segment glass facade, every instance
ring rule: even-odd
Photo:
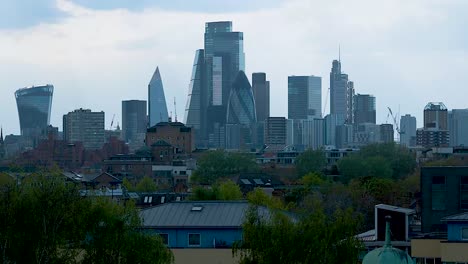
[[[354,86],[353,82],[348,81],[348,75],[341,72],[341,62],[335,59],[332,64],[332,68],[330,74],[330,114],[341,115],[345,117],[347,123],[352,123],[353,119],[353,104]]]
[[[158,66],[148,86],[148,90],[149,126],[153,126],[160,122],[168,122],[168,114],[165,96],[162,81]]]
[[[28,137],[35,137],[40,136],[41,132],[50,124],[50,120],[52,101],[54,88],[53,85],[47,85],[43,86],[35,86],[27,88],[19,89],[15,93],[20,123],[21,135]]]
[[[257,122],[256,116],[255,103],[251,87],[249,82],[244,72],[240,70],[233,84],[229,100],[227,114],[227,123],[232,124],[238,124],[248,126],[250,126]]]
[[[191,80],[189,86],[188,96],[186,105],[185,110],[184,122],[187,126],[192,127],[199,131],[201,128],[201,118],[202,100],[201,91],[203,83],[203,77],[204,55],[204,50],[201,49],[196,51],[192,73]]]
[[[261,122],[265,121],[270,115],[270,83],[266,79],[266,73],[252,73],[252,88],[254,96],[256,107],[257,121]]]
[[[130,100],[126,101],[122,101],[122,139],[130,145],[131,149],[134,149],[143,146],[147,128],[147,102],[143,100]]]
[[[311,76],[288,76],[288,119],[307,119],[311,120],[315,118],[321,118],[321,77]]]
[[[354,123],[358,124],[363,123],[371,123],[375,124],[376,122],[376,100],[374,96],[366,94],[357,94],[354,98]]]

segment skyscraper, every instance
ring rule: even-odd
[[[148,85],[148,98],[149,120],[149,125],[150,127],[160,122],[166,122],[168,119],[168,114],[165,96],[162,81],[158,67],[157,67]]]
[[[88,109],[78,109],[63,116],[63,132],[64,140],[71,143],[76,142],[82,142],[86,149],[98,149],[102,147],[105,142],[105,131],[104,124],[105,116],[104,112],[92,112]]]
[[[50,124],[50,120],[52,101],[54,88],[53,85],[48,84],[43,86],[34,86],[17,90],[15,93],[20,123],[21,135],[27,138],[35,139],[40,136],[42,131]]]
[[[311,120],[315,118],[322,118],[321,107],[321,77],[313,76],[288,76],[288,119],[307,119]]]
[[[429,102],[424,109],[424,128],[416,130],[416,135],[417,145],[429,148],[432,147],[439,147],[448,146],[450,143],[450,137],[448,129],[448,112],[446,107],[442,102],[435,103]]]
[[[265,145],[267,145],[269,149],[281,149],[285,147],[287,142],[287,121],[285,117],[268,117],[265,121],[264,133]]]
[[[408,114],[400,117],[400,144],[408,147],[411,146],[415,146],[416,144],[416,132],[417,126],[416,117],[414,117]]]
[[[205,50],[201,49],[196,51],[192,72],[191,79],[189,86],[188,95],[185,111],[184,121],[185,125],[194,129],[195,136],[196,138],[196,142],[200,142],[202,133],[202,124],[205,124],[206,115],[204,113],[202,116],[202,106],[206,104],[206,94],[202,94],[202,89],[204,84],[204,51]]]
[[[253,143],[253,136],[254,138],[253,128],[257,121],[255,103],[251,86],[244,72],[243,71],[239,71],[237,76],[233,83],[227,106],[227,118],[226,116],[227,123],[237,130],[237,127],[231,125],[240,125],[240,137],[242,140],[240,145],[248,145]],[[234,134],[226,128],[226,134]],[[231,139],[226,141],[232,141]]]
[[[255,101],[257,117],[257,121],[261,122],[265,121],[270,115],[270,83],[266,79],[266,73],[252,73],[252,88]]]
[[[332,64],[332,68],[330,74],[330,114],[335,115],[339,115],[343,116],[348,124],[352,123],[353,119],[353,103],[354,87],[354,83],[349,81],[347,74],[342,73],[341,68],[341,62],[338,60],[334,60]]]
[[[448,113],[448,117],[449,121],[448,121],[450,137],[450,146],[468,146],[468,109],[453,109]]]
[[[366,123],[371,123],[375,124],[376,122],[376,101],[374,96],[366,94],[358,94],[354,96],[354,122],[355,124]]]
[[[125,142],[128,143],[131,150],[135,150],[140,147],[144,146],[144,142],[147,129],[147,102],[143,100],[128,100],[126,101],[122,101],[122,137]]]

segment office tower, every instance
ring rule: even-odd
[[[394,132],[393,125],[391,124],[381,124],[380,126],[379,124],[380,130],[380,143],[389,143],[394,142]]]
[[[335,128],[335,139],[336,143],[335,147],[339,149],[342,148],[348,148],[356,145],[355,140],[355,129],[353,125],[351,124],[340,124],[342,125],[337,125]]]
[[[204,45],[204,49],[197,50],[189,90],[189,97],[187,101],[186,114],[185,120],[190,127],[198,128],[198,134],[196,131],[197,145],[203,147],[222,147],[212,142],[223,142],[225,139],[218,138],[224,135],[227,113],[226,114],[228,100],[230,95],[232,84],[237,74],[240,70],[245,71],[245,63],[243,47],[243,32],[232,32],[232,22],[228,21],[222,21],[218,22],[209,22],[205,24]]]
[[[63,132],[64,140],[71,143],[78,142],[82,142],[86,149],[98,149],[102,147],[105,142],[105,130],[104,126],[105,116],[104,112],[92,112],[88,109],[78,109],[63,116]]]
[[[300,149],[318,149],[325,145],[325,119],[318,118],[311,120],[299,120],[301,129],[300,135],[302,138],[301,142],[302,146],[296,146]]]
[[[339,115],[343,116],[348,124],[352,123],[353,110],[353,106],[354,84],[353,82],[348,81],[348,75],[341,72],[341,62],[338,60],[334,60],[332,63],[332,68],[330,74],[330,114]]]
[[[168,118],[168,114],[165,96],[162,81],[160,74],[159,68],[157,67],[148,85],[148,95],[149,127],[153,126],[160,122],[167,122]]]
[[[427,104],[424,110],[424,128],[426,129],[448,130],[448,111],[446,107],[443,103],[439,102],[440,103],[434,103],[432,102]]]
[[[450,138],[448,128],[448,112],[446,107],[442,102],[435,103],[429,102],[424,109],[424,127],[417,130],[416,135],[417,145],[429,148],[432,147],[442,147],[450,145]]]
[[[321,118],[321,77],[313,76],[288,76],[288,119],[307,119],[311,120],[315,118]]]
[[[196,51],[195,57],[192,70],[191,80],[189,86],[188,96],[186,106],[184,120],[185,125],[192,128],[196,138],[196,142],[202,142],[202,124],[206,123],[206,116],[204,113],[202,116],[202,106],[205,105],[206,98],[206,94],[202,94],[202,90],[204,83],[204,51],[205,50],[201,49]]]
[[[463,146],[468,147],[468,109],[454,109],[449,112],[448,116],[449,122],[450,146]]]
[[[265,121],[264,137],[265,141],[265,145],[269,148],[277,149],[281,149],[285,147],[287,143],[287,121],[285,117],[268,117]]]
[[[325,118],[325,133],[326,131],[325,140],[325,144],[333,147],[337,147],[336,136],[336,127],[344,124],[345,122],[345,116],[341,115],[332,114],[328,114]]]
[[[257,120],[261,122],[265,121],[270,115],[270,83],[266,79],[266,73],[252,73],[252,88],[256,106]]]
[[[42,132],[50,123],[51,108],[54,88],[53,85],[48,84],[43,86],[33,86],[17,90],[15,93],[20,123],[21,135],[29,140],[36,141],[38,140]]]
[[[244,72],[240,70],[237,76],[233,83],[227,106],[227,124],[234,125],[241,125],[241,136],[243,144],[252,144],[253,136],[253,127],[257,121],[255,103],[251,86]],[[227,134],[227,127],[226,132]]]
[[[130,149],[133,151],[143,146],[144,146],[144,142],[147,128],[147,102],[143,100],[127,100],[122,102],[122,138],[125,142],[129,144]]]
[[[416,117],[414,117],[408,114],[400,117],[400,144],[408,147],[417,145],[416,144],[416,132],[417,126]]]
[[[289,146],[293,146],[294,144],[294,120],[290,119],[286,119],[286,145]]]
[[[0,131],[0,160],[3,160],[4,159],[6,155],[5,144],[3,137],[3,128],[1,128]]]
[[[366,123],[371,123],[375,124],[376,122],[376,101],[374,96],[366,94],[358,94],[354,96],[354,122],[355,124]]]

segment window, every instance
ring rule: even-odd
[[[188,245],[191,246],[200,246],[201,244],[201,238],[200,234],[190,234],[189,232],[188,237]]]
[[[442,211],[446,209],[446,180],[445,176],[436,176],[432,177],[432,210],[438,211]]]
[[[163,244],[167,246],[168,244],[169,246],[169,235],[165,233],[160,233],[159,235],[161,238],[163,242]]]
[[[464,240],[468,240],[468,227],[462,227],[462,239]]]

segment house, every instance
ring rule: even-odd
[[[167,203],[141,210],[140,215],[142,222],[142,229],[148,232],[158,234],[161,236],[165,244],[173,251],[175,258],[175,263],[237,263],[237,259],[232,256],[231,248],[234,243],[242,239],[242,227],[249,205],[246,201],[192,201],[186,202]],[[265,217],[269,217],[269,210],[265,207],[258,207],[260,216]]]
[[[458,214],[442,218],[442,221],[446,223],[447,227],[447,233],[445,237],[421,236],[422,237],[412,239],[411,243],[412,247],[412,257],[416,258],[418,262],[416,263],[468,263],[468,212]]]

